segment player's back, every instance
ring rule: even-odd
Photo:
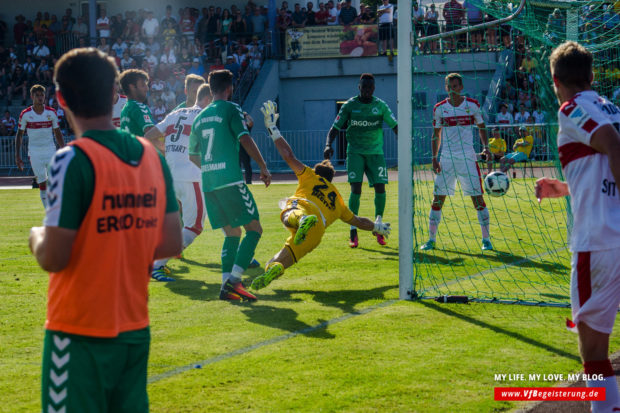
[[[189,142],[192,125],[196,117],[203,110],[198,105],[190,108],[181,108],[172,112],[165,117],[163,121],[156,126],[165,136],[165,157],[175,181],[193,182],[200,181],[200,169],[189,160]]]
[[[558,113],[559,128],[558,137],[558,150],[563,171],[571,193],[571,203],[574,220],[571,236],[571,250],[576,252],[601,250],[620,247],[620,191],[611,171],[607,155],[601,154],[590,146],[591,136],[603,125],[612,125],[618,130],[620,126],[620,109],[608,100],[600,96],[595,91],[583,91],[562,105]]]
[[[249,134],[245,122],[243,112],[239,105],[228,101],[218,100],[213,102],[202,111],[196,118],[192,126],[192,137],[190,141],[195,143],[200,147],[190,147],[190,154],[199,153],[201,157],[201,165],[203,189],[206,192],[243,182],[241,170],[239,163],[239,139],[244,135]]]
[[[308,205],[319,209],[326,228],[330,225],[337,219],[342,218],[346,220],[351,218],[353,214],[346,206],[342,197],[337,189],[333,184],[317,174],[311,168],[306,167],[302,173],[297,176],[299,182],[292,199],[297,199],[301,202],[308,201]]]
[[[22,111],[19,118],[19,128],[27,133],[29,139],[28,142],[29,153],[34,150],[55,151],[56,148],[53,139],[53,129],[58,127],[58,121],[56,113],[54,109],[46,105],[40,114],[35,111],[33,105]]]
[[[473,144],[473,128],[475,125],[483,122],[479,103],[474,99],[468,98],[464,98],[462,103],[457,106],[453,106],[448,98],[436,104],[433,111],[433,124],[434,128],[441,128],[441,151],[442,157],[447,157],[462,159],[476,159],[476,156]]]

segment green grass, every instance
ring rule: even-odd
[[[261,412],[302,411],[484,412],[512,410],[517,404],[493,401],[494,385],[552,385],[538,382],[495,383],[494,373],[568,374],[580,370],[576,335],[565,330],[564,319],[570,316],[570,309],[487,304],[451,305],[431,301],[399,302],[398,297],[397,200],[395,183],[388,187],[388,204],[384,220],[391,221],[395,232],[386,247],[380,247],[369,234],[360,234],[360,248],[353,250],[345,246],[349,227],[339,222],[330,227],[320,246],[268,287],[260,291],[257,303],[236,305],[219,301],[221,232],[206,230],[186,252],[185,259],[170,261],[177,282],[150,284],[150,309],[152,334],[149,393],[152,412],[256,411]],[[0,192],[0,370],[1,412],[39,411],[40,364],[48,278],[27,251],[28,228],[40,224],[44,213],[35,190],[6,190]],[[500,289],[493,276],[498,273],[507,290],[526,283],[507,284],[503,272],[519,275],[522,279],[558,274],[557,283],[568,278],[569,264],[567,252],[527,261],[511,269],[503,268],[517,256],[526,257],[562,243],[564,227],[543,233],[547,243],[536,246],[536,234],[528,234],[527,242],[510,241],[516,232],[494,218],[508,208],[517,208],[510,196],[490,201],[492,234],[502,254],[479,256],[477,221],[469,200],[456,195],[446,207],[436,251],[423,265],[425,280],[454,280],[492,267],[497,269],[468,283],[483,292],[480,280],[486,279],[490,290]],[[255,257],[264,263],[281,247],[287,233],[278,220],[277,200],[293,193],[294,185],[275,185],[267,189],[255,185],[251,187],[260,209],[264,232]],[[425,236],[429,191],[418,192],[421,217],[415,222]],[[559,211],[562,204],[543,204],[544,226],[551,226]],[[372,193],[364,186],[361,215],[373,215]],[[166,377],[167,372],[200,362],[205,365]],[[613,333],[611,351],[620,349],[620,334]],[[524,200],[527,182],[513,186]],[[308,333],[285,336],[336,319]],[[338,186],[346,198],[350,190],[343,184]]]

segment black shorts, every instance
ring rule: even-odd
[[[437,23],[435,22],[429,22],[427,27],[427,31],[426,34],[430,36],[430,35],[434,35],[439,33],[439,27]]]
[[[392,23],[383,23],[379,25],[379,40],[389,40],[393,38],[392,35]]]

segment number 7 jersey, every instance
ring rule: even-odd
[[[165,158],[169,166],[174,181],[189,182],[198,182],[201,180],[200,169],[189,160],[189,142],[192,125],[196,117],[203,110],[199,105],[189,108],[182,108],[174,111],[169,114],[159,123],[155,126],[165,137]]]
[[[620,127],[620,111],[613,103],[598,95],[595,91],[587,90],[579,93],[561,106],[558,115],[559,128],[558,137],[558,150],[563,172],[571,192],[571,207],[574,219],[570,242],[571,251],[578,252],[604,250],[620,247],[620,192],[610,167],[608,156],[597,151],[591,145],[591,138],[603,125],[613,125],[617,131]]]

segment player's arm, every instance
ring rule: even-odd
[[[333,124],[328,133],[326,144],[324,151],[324,159],[329,159],[333,154],[332,141],[337,137],[341,130],[349,119],[349,108],[346,102],[341,108]]]
[[[396,118],[391,110],[387,104],[383,102],[383,119],[386,124],[393,130],[396,135],[398,135],[398,126]]]
[[[165,146],[164,141],[165,137],[158,127],[150,127],[145,134],[144,138],[153,144],[160,152],[165,153]]]
[[[198,126],[194,120],[191,130],[189,140],[189,145],[188,149],[190,161],[194,164],[200,169],[201,167],[200,144],[200,140],[196,132],[198,128]]]
[[[264,182],[267,187],[270,185],[271,179],[271,175],[264,160],[260,151],[256,144],[249,134],[245,133],[240,139],[240,143],[246,151],[251,158],[257,163],[260,169],[260,179]]]
[[[57,127],[53,129],[53,132],[54,136],[59,148],[63,148],[65,145],[65,144],[62,133],[59,127]]]
[[[177,211],[165,214],[163,223],[161,240],[155,251],[154,259],[158,259],[172,257],[176,256],[182,252],[182,237],[181,218],[179,212]]]
[[[590,142],[590,146],[600,153],[607,155],[610,168],[616,183],[620,185],[620,135],[616,129],[609,123],[598,128],[592,136]]]
[[[343,221],[362,230],[371,231],[375,234],[383,235],[385,238],[389,237],[391,230],[390,223],[374,222],[367,218],[354,215],[349,219]]]
[[[70,259],[74,241],[78,231],[59,227],[46,226],[44,227],[32,227],[29,238],[29,246],[41,268],[49,272],[58,272],[67,267]]]
[[[441,167],[440,163],[438,159],[438,154],[441,142],[441,128],[433,128],[433,135],[431,139],[432,161],[432,168],[435,173],[441,173]]]
[[[306,166],[296,158],[289,144],[283,137],[276,125],[279,115],[277,111],[277,107],[275,103],[270,100],[263,104],[263,105],[260,109],[264,116],[264,123],[280,155],[287,163],[290,168],[297,174],[302,173]]]
[[[17,166],[20,171],[23,171],[24,164],[22,159],[21,158],[21,151],[24,131],[20,128],[19,128],[16,135],[15,142],[15,162]]]

